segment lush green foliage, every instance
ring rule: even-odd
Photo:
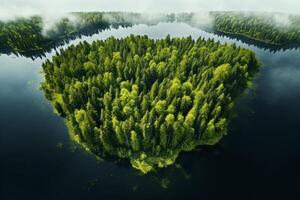
[[[21,51],[30,47],[30,49],[36,49],[40,48],[40,44],[42,44],[44,39],[41,33],[42,31],[42,21],[40,17],[35,16],[28,19],[18,19],[13,21],[5,22],[0,22],[0,47],[1,51]]]
[[[133,25],[134,20],[132,19],[141,20],[140,14],[134,13],[110,12],[88,12],[86,13],[72,13],[58,21],[55,25],[48,30],[43,29],[45,25],[42,18],[38,16],[34,16],[29,18],[20,18],[5,22],[0,22],[0,53],[12,53],[30,56],[43,55],[44,51],[48,51],[57,46],[61,45],[70,40],[82,35],[90,35],[102,30],[110,27],[127,26]],[[143,22],[148,22],[144,20]]]
[[[45,81],[42,85],[46,98],[50,100],[58,113],[65,118],[72,138],[90,151],[100,156],[110,155],[130,159],[133,166],[146,173],[156,166],[162,167],[172,164],[181,151],[190,151],[198,145],[212,145],[216,143],[226,134],[229,117],[235,100],[247,87],[258,67],[254,52],[233,45],[221,44],[210,40],[206,41],[200,38],[196,42],[189,37],[180,39],[168,37],[160,40],[149,39],[145,36],[131,36],[123,39],[116,39],[112,37],[104,41],[98,41],[91,44],[84,42],[76,46],[71,46],[43,64],[43,70],[45,74]]]
[[[296,15],[286,15],[278,13],[265,14],[259,13],[251,13],[229,12],[211,12],[214,19],[214,26],[215,30],[227,34],[235,34],[238,36],[243,36],[268,44],[279,46],[295,46],[300,45],[300,17]]]

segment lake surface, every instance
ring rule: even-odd
[[[290,50],[274,53],[241,43],[235,40],[219,37],[181,23],[164,23],[154,26],[138,25],[133,27],[108,30],[90,37],[75,40],[70,44],[75,44],[83,40],[90,42],[97,39],[104,39],[111,36],[124,37],[133,34],[145,34],[152,38],[161,38],[169,34],[173,37],[182,37],[191,35],[194,39],[200,36],[207,38],[214,38],[223,42],[235,43],[254,50],[263,65],[254,82],[254,87],[241,99],[236,107],[236,116],[230,125],[229,134],[214,148],[187,153],[182,153],[174,166],[142,176],[129,166],[128,162],[116,164],[108,161],[99,162],[94,157],[79,149],[74,149],[69,139],[63,119],[55,115],[49,103],[38,88],[43,78],[41,65],[45,58],[33,60],[29,58],[0,55],[0,200],[23,199],[39,199],[43,200],[52,199],[158,199],[242,199],[300,199],[299,181],[300,173],[300,50]],[[46,54],[47,58],[51,58],[55,51]]]

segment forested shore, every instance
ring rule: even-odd
[[[46,25],[41,16],[34,16],[27,18],[18,18],[6,21],[0,21],[0,53],[21,55],[34,58],[39,56],[43,56],[45,52],[49,51],[53,48],[58,47],[78,37],[91,35],[103,30],[111,28],[116,28],[120,26],[126,27],[141,23],[148,24],[158,23],[158,19],[153,19],[145,17],[138,13],[126,12],[72,12],[63,17],[47,30],[44,28]],[[164,15],[159,21],[167,20],[172,16]]]
[[[233,38],[239,39],[247,43],[256,45],[261,48],[276,50],[299,47],[300,43],[300,17],[297,15],[287,15],[272,13],[267,14],[235,12],[210,12],[207,17],[208,19],[199,18],[197,13],[177,13],[148,15],[140,13],[122,12],[74,12],[68,14],[56,22],[52,27],[45,29],[46,24],[41,16],[34,16],[27,18],[18,18],[6,21],[0,21],[0,53],[21,55],[34,58],[45,55],[43,54],[49,51],[83,35],[91,35],[103,30],[113,27],[115,28],[121,26],[125,27],[137,24],[142,24],[153,25],[162,22],[173,22],[186,23],[192,26],[206,31]],[[277,16],[283,16],[286,22],[278,22]]]
[[[249,43],[249,41],[253,43],[257,42],[259,44],[256,46],[264,46],[271,49],[284,49],[298,47],[300,46],[300,16],[296,15],[279,13],[267,13],[245,12],[211,12],[211,17],[212,15],[214,23],[213,26],[213,30],[215,33],[227,36],[234,38],[240,39]]]

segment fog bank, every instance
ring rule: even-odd
[[[229,10],[252,11],[275,12],[300,13],[300,1],[296,0],[242,0],[196,0],[123,0],[53,0],[49,1],[33,0],[1,0],[0,13],[0,19],[7,19],[16,16],[26,16],[34,14],[45,15],[59,15],[62,13],[74,11],[126,11],[159,13],[160,12],[196,12],[216,10],[223,10],[227,11]]]

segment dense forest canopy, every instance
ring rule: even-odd
[[[112,156],[129,159],[134,167],[145,173],[159,167],[164,167],[173,163],[181,151],[190,151],[199,145],[215,145],[227,132],[227,127],[235,100],[247,88],[259,66],[253,52],[233,45],[224,44],[200,38],[196,41],[191,38],[169,38],[157,40],[150,39],[146,36],[132,36],[122,39],[110,38],[104,41],[96,41],[91,44],[84,42],[64,50],[43,64],[45,80],[41,85],[47,99],[51,101],[54,108],[66,121],[71,137],[89,151],[101,157]]]
[[[232,12],[212,12],[211,14],[214,19],[214,29],[218,32],[226,34],[240,36],[244,36],[257,41],[262,42],[280,47],[289,46],[300,46],[300,15],[292,15],[280,13],[274,13]]]

